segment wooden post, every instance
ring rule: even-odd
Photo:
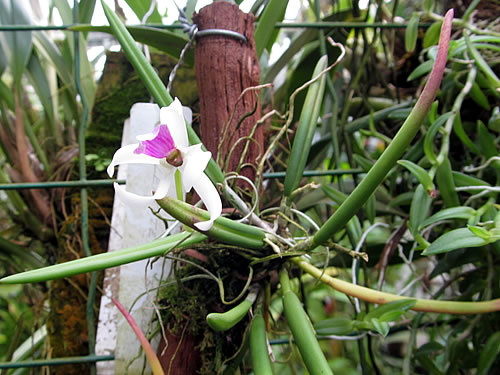
[[[257,165],[259,154],[263,153],[263,134],[261,126],[254,128],[261,115],[258,99],[259,91],[249,91],[239,99],[245,89],[259,84],[260,76],[260,69],[256,53],[254,38],[254,15],[242,13],[237,6],[227,2],[222,1],[213,3],[194,15],[193,22],[197,24],[199,31],[210,29],[218,29],[234,31],[246,36],[247,42],[225,35],[206,35],[197,37],[195,51],[195,66],[200,104],[201,140],[217,161],[219,145],[222,141],[220,165],[225,172],[236,171],[253,180],[255,176],[254,168],[246,166],[240,169],[238,166],[246,144],[245,140],[237,140],[250,136],[254,139],[248,143],[248,150],[242,163]],[[163,341],[157,350],[165,372],[182,375],[195,373],[201,365],[199,348],[196,348],[201,338],[168,331],[168,346],[166,350]],[[207,296],[199,296],[201,304]],[[239,124],[240,120],[246,115],[245,119]]]
[[[238,165],[246,142],[240,138],[249,136],[261,115],[260,107],[256,101],[260,92],[256,91],[248,92],[238,101],[244,89],[258,85],[260,78],[260,69],[255,47],[254,34],[254,15],[243,13],[236,5],[221,0],[203,8],[192,19],[198,26],[198,30],[215,29],[232,30],[247,37],[247,42],[226,35],[205,35],[197,38],[195,53],[195,66],[199,93],[201,125],[201,139],[207,148],[217,160],[219,143],[224,140],[219,157],[224,172],[238,171]],[[259,125],[252,137],[255,142],[250,141],[248,151],[243,162],[255,165],[258,157],[263,151],[263,129]],[[255,170],[247,166],[239,172],[253,180],[255,176]],[[223,164],[236,141],[238,143],[230,158],[227,165]],[[247,118],[238,126],[240,119],[255,110],[253,114]]]

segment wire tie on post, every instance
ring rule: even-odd
[[[174,1],[179,13],[179,21],[181,24],[184,32],[189,35],[189,40],[186,44],[181,51],[178,62],[177,63],[172,70],[169,76],[167,87],[167,89],[170,93],[172,85],[178,69],[183,63],[185,54],[190,47],[194,41],[198,36],[215,35],[222,35],[232,37],[241,40],[246,43],[248,39],[243,35],[234,31],[222,29],[208,29],[199,31],[197,25],[193,23],[193,24],[190,23],[185,13],[185,10],[180,8],[175,1]]]
[[[227,36],[242,40],[242,41],[246,43],[247,42],[247,38],[245,36],[240,33],[231,30],[221,29],[204,29],[206,30],[198,31],[196,35],[198,37],[209,35],[220,35]]]
[[[198,30],[197,24],[191,24],[188,19],[185,13],[184,9],[180,9],[176,3],[179,13],[179,20],[183,27],[183,31],[188,34],[191,38],[200,37],[208,35],[220,35],[232,37],[241,40],[246,43],[248,41],[246,37],[242,34],[238,32],[230,30],[224,29],[212,29]]]

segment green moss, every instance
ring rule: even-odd
[[[202,367],[199,374],[215,374],[224,360],[233,356],[240,346],[245,328],[248,322],[246,318],[230,330],[223,332],[214,332],[206,323],[206,317],[208,313],[225,311],[235,306],[222,304],[217,283],[203,278],[183,282],[173,283],[162,288],[160,292],[160,304],[163,323],[174,333],[180,333],[185,327],[186,333],[195,337],[199,337],[199,343],[197,347],[202,357]],[[248,272],[246,262],[232,252],[222,249],[210,249],[207,263],[198,262],[200,266],[218,275],[224,282],[225,299],[230,300],[237,296],[243,288],[245,283],[244,279]],[[198,267],[179,262],[175,266],[175,279],[180,280],[186,277],[203,274]],[[193,257],[188,259],[193,262]]]
[[[114,153],[120,146],[124,121],[129,117],[130,110],[133,104],[139,102],[150,102],[150,96],[146,88],[122,52],[108,52],[103,74],[97,89],[95,102],[92,113],[92,118],[87,130],[86,143],[87,154],[95,154],[102,158],[111,158]],[[192,107],[197,99],[196,81],[193,68],[181,67],[176,76],[172,90],[172,95],[178,97],[184,105]],[[162,80],[168,83],[168,77],[176,62],[163,54],[152,54],[152,64],[157,70]]]

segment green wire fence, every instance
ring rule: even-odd
[[[73,11],[73,17],[74,23],[57,26],[51,25],[47,26],[33,25],[0,25],[0,32],[7,31],[15,32],[32,31],[63,30],[74,32],[74,59],[76,88],[81,100],[82,108],[82,120],[78,134],[79,158],[79,171],[80,179],[75,181],[55,181],[36,183],[20,183],[0,184],[0,190],[43,189],[48,189],[66,187],[80,187],[82,223],[81,227],[82,245],[86,257],[92,255],[89,245],[88,226],[88,187],[110,187],[115,182],[125,184],[124,180],[109,179],[87,180],[85,152],[85,137],[89,113],[89,108],[82,90],[80,78],[80,68],[79,31],[71,29],[77,26],[90,26],[89,24],[78,24],[78,1],[74,0]],[[89,342],[89,355],[76,357],[55,358],[43,360],[26,360],[14,362],[0,362],[0,369],[24,368],[74,364],[79,363],[91,363],[91,375],[96,373],[95,363],[101,361],[114,361],[114,355],[95,355],[95,318],[93,308],[97,286],[96,285],[96,272],[92,272],[87,303],[87,315]],[[289,28],[313,28],[317,29],[332,28],[360,29],[371,28],[397,29],[406,28],[407,24],[397,23],[381,23],[331,22],[297,23],[277,23],[275,27],[280,29]],[[328,176],[351,175],[363,173],[361,169],[354,169],[342,170],[314,171],[305,171],[303,176]],[[144,26],[165,29],[182,29],[181,25],[143,24],[134,26]],[[272,173],[264,173],[264,178],[285,178],[285,172],[274,172]],[[422,28],[427,28],[431,24],[418,24]]]

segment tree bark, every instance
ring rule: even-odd
[[[201,139],[225,172],[238,172],[253,180],[256,172],[250,165],[255,165],[262,151],[263,141],[262,127],[254,128],[261,115],[258,103],[259,91],[248,91],[239,99],[244,90],[259,84],[260,76],[260,69],[256,53],[254,37],[254,16],[240,11],[238,6],[225,2],[215,2],[194,15],[193,20],[198,26],[199,31],[207,29],[219,29],[235,31],[247,37],[247,42],[226,35],[209,35],[197,37],[195,53],[195,65],[200,101]],[[248,151],[243,159],[243,165],[240,165],[240,159],[247,143],[244,138],[250,136],[255,140],[248,142]],[[247,117],[238,125],[244,115],[254,112]]]
[[[197,374],[202,365],[202,361],[198,346],[199,342],[199,339],[188,334],[184,335],[180,332],[175,334],[167,330],[167,345],[163,339],[160,342],[157,352],[160,362],[166,374]]]

